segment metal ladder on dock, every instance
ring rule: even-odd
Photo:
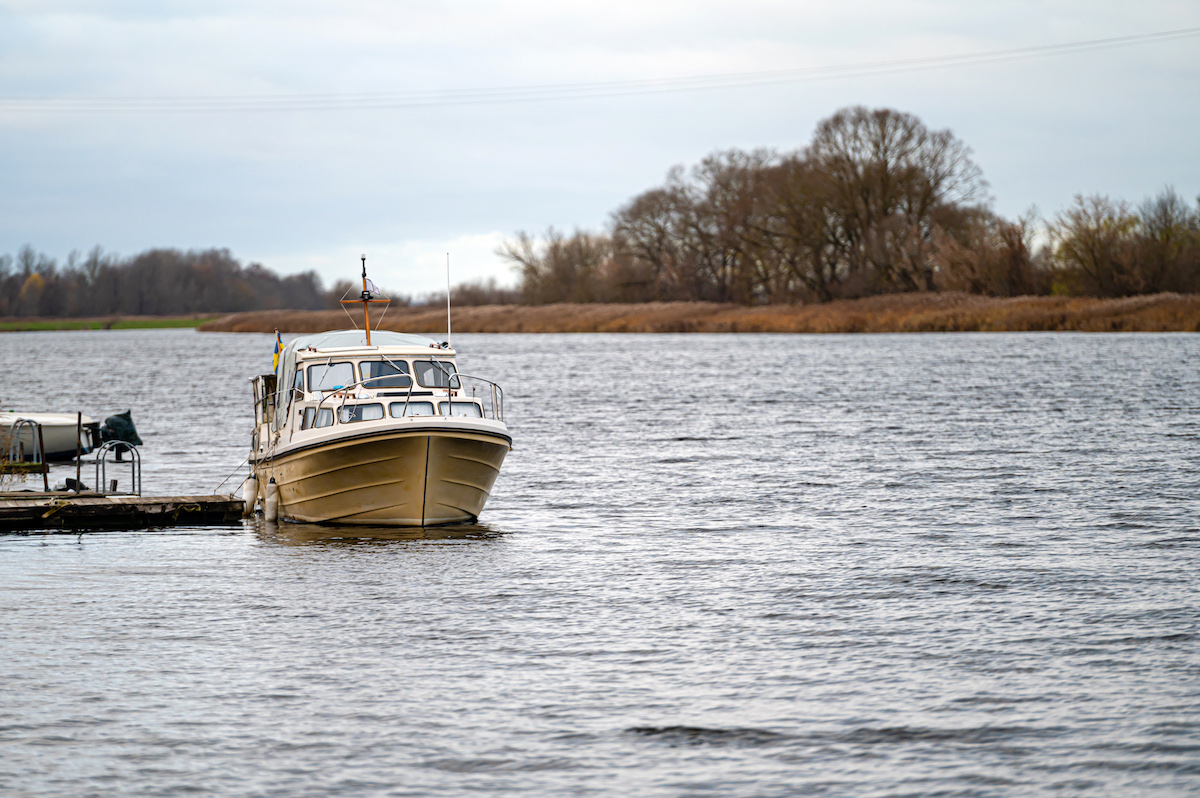
[[[114,495],[119,494],[141,496],[142,490],[142,475],[140,454],[136,446],[119,440],[111,440],[103,443],[96,452],[95,463],[95,491],[105,495]],[[114,452],[117,456],[117,462],[121,462],[121,455],[126,452],[131,454],[130,462],[131,474],[131,491],[123,492],[117,490],[117,480],[107,481],[107,459],[109,454]]]
[[[43,435],[40,423],[31,419],[17,418],[9,429],[9,447],[8,456],[0,468],[0,473],[42,473],[44,488],[49,491],[48,467],[45,455]],[[23,429],[29,429],[32,450],[30,462],[25,461],[25,447],[20,435]]]

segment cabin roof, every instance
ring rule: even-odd
[[[317,349],[339,349],[362,348],[367,346],[364,330],[339,330],[300,336],[290,341],[288,345],[295,351],[311,347]],[[412,347],[429,348],[436,343],[433,339],[420,335],[387,331],[371,331],[371,347]]]

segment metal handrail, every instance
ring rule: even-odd
[[[458,372],[447,372],[443,371],[453,380],[459,381],[457,387],[451,385],[446,388],[448,394],[447,401],[452,407],[454,395],[449,393],[454,390],[461,391],[465,390],[463,379],[477,381],[485,384],[490,387],[492,419],[503,422],[503,392],[499,385],[485,378]],[[409,385],[406,395],[405,405],[402,414],[406,412],[411,398],[413,384]],[[476,398],[474,385],[472,387],[472,398]]]
[[[443,372],[449,375],[451,383],[458,381],[458,386],[452,384],[445,387],[448,393],[447,402],[453,402],[453,395],[449,392],[465,390],[461,380],[468,379],[484,383],[490,387],[492,403],[492,419],[503,422],[503,392],[499,385],[485,378],[479,377],[458,372]],[[331,391],[320,399],[315,408],[315,413],[319,414],[325,401],[339,394],[341,401],[337,408],[339,412],[351,397],[351,392],[367,383],[382,379],[381,377],[371,377]],[[410,382],[405,395],[405,404],[402,414],[406,412],[412,396],[415,383],[410,374]]]
[[[42,437],[39,433],[41,424],[31,419],[23,418],[17,418],[10,427],[9,456],[9,462],[24,462],[24,452],[23,445],[20,440],[20,430],[24,427],[29,427],[31,434],[31,445],[32,451],[31,463],[45,463],[45,456]]]
[[[460,390],[463,390],[461,382],[463,378],[480,382],[489,386],[491,394],[493,415],[496,421],[503,421],[503,390],[499,385],[485,378],[467,374],[459,373],[457,375],[460,379]],[[472,386],[472,395],[474,398],[474,386]]]
[[[140,454],[136,446],[123,441],[111,440],[103,443],[97,453],[95,464],[96,491],[102,494],[115,494],[120,492],[115,490],[111,491],[107,490],[106,473],[107,457],[109,453],[115,451],[119,453],[127,451],[133,454],[130,460],[131,471],[132,495],[140,496],[142,491],[142,478]]]

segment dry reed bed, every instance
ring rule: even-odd
[[[715,303],[573,304],[462,307],[454,310],[454,330],[462,332],[783,332],[810,333],[972,331],[1200,331],[1200,295],[1159,294],[1116,299],[1049,297],[991,298],[955,292],[889,295],[821,304],[748,307]],[[350,327],[343,311],[259,311],[231,315],[200,325],[201,331],[303,333]],[[445,332],[445,309],[405,308],[390,311],[383,319],[382,329],[435,334]]]

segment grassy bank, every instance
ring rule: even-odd
[[[814,333],[974,331],[1200,331],[1200,295],[1161,294],[1117,299],[1046,297],[991,298],[961,293],[918,293],[881,296],[823,304],[749,307],[712,303],[582,304],[462,307],[454,310],[454,330],[461,332],[785,332]],[[315,332],[349,327],[349,321],[343,311],[267,311],[229,315],[200,325],[202,331],[251,332]],[[403,308],[388,312],[381,328],[437,335],[445,331],[445,309]]]
[[[71,330],[140,329],[163,328],[194,328],[220,317],[213,315],[173,317],[136,316],[132,317],[78,318],[0,318],[0,332]]]

